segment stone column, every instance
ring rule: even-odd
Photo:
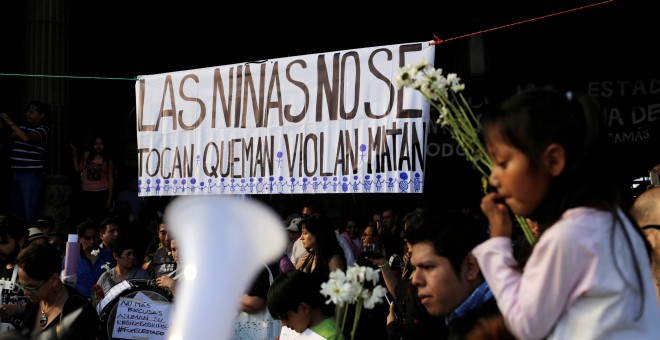
[[[24,83],[23,102],[27,103],[31,99],[41,100],[51,105],[51,113],[48,119],[51,129],[50,149],[48,176],[41,212],[42,215],[54,217],[60,228],[62,223],[67,223],[72,209],[72,187],[68,174],[71,167],[71,157],[69,143],[69,128],[65,123],[70,105],[70,80],[61,76],[70,75],[70,60],[71,52],[70,41],[71,19],[71,0],[25,0],[24,47],[25,73],[36,76],[26,78]]]

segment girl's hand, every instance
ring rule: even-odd
[[[496,193],[489,193],[483,197],[480,207],[483,212],[486,216],[489,222],[490,228],[490,237],[496,237],[501,236],[510,237],[512,236],[513,222],[511,218],[508,206],[504,203],[498,202],[496,201],[502,197]]]

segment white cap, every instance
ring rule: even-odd
[[[299,223],[301,222],[302,218],[299,217],[297,218],[292,219],[288,227],[284,229],[294,232],[299,232],[300,230]]]

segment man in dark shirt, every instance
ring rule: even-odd
[[[47,105],[39,101],[30,101],[25,113],[25,123],[17,124],[4,112],[0,113],[2,123],[8,125],[14,139],[10,153],[10,166],[12,174],[11,183],[11,194],[10,207],[12,213],[22,218],[28,223],[32,223],[37,219],[39,206],[41,202],[42,192],[45,183],[47,154],[50,129],[45,123],[49,110]]]
[[[500,314],[494,297],[480,271],[479,265],[471,253],[472,249],[488,237],[486,224],[467,214],[457,212],[443,214],[435,218],[426,220],[418,229],[410,229],[406,235],[409,242],[412,246],[411,262],[414,270],[411,276],[411,282],[417,288],[420,301],[431,315],[444,318],[449,331],[449,339],[462,339],[475,328],[481,318],[489,318]],[[393,316],[389,315],[387,321],[392,321]]]
[[[176,262],[172,256],[171,247],[167,226],[163,223],[161,223],[158,230],[158,234],[161,244],[159,248],[155,252],[147,267],[147,271],[152,279],[155,279],[161,276],[169,276],[175,272],[177,268]]]

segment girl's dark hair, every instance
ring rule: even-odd
[[[545,200],[529,218],[538,221],[542,228],[554,224],[567,209],[582,206],[587,206],[615,212],[620,200],[616,186],[607,185],[607,171],[602,171],[605,167],[607,141],[604,121],[599,104],[591,97],[580,93],[568,92],[564,93],[548,88],[534,88],[516,94],[502,104],[499,111],[484,116],[483,123],[485,135],[490,131],[497,130],[502,138],[527,156],[533,168],[540,167],[540,157],[550,144],[559,144],[566,150],[566,166],[563,172],[553,183]]]
[[[319,275],[312,273],[308,273],[298,270],[292,270],[294,271],[284,272],[277,276],[268,290],[267,299],[268,310],[274,318],[279,320],[285,318],[289,311],[295,312],[301,302],[309,304],[312,309],[322,309],[326,315],[331,315],[325,308],[324,296],[320,293],[322,280]]]
[[[609,212],[612,217],[612,228],[618,225],[623,226],[623,233],[631,253],[634,252],[630,232],[619,214],[621,205],[620,187],[611,184],[610,173],[602,169],[608,168],[608,145],[605,120],[599,103],[592,97],[584,93],[572,92],[561,92],[549,87],[529,89],[515,94],[501,105],[500,110],[484,116],[483,121],[484,135],[487,139],[490,131],[498,131],[504,140],[527,156],[533,169],[540,167],[540,157],[550,144],[560,144],[566,152],[566,162],[564,170],[553,182],[548,193],[536,209],[527,217],[537,221],[541,229],[545,230],[555,223],[567,209],[584,206]],[[633,232],[644,240],[650,258],[651,248],[639,228],[634,228]],[[639,263],[635,263],[635,269],[639,286],[643,287]],[[615,233],[613,228],[610,244],[614,253],[614,237]],[[622,278],[626,279],[614,258],[617,269]],[[629,221],[634,224],[633,220],[623,211]]]
[[[100,139],[103,141],[104,147],[102,158],[104,161],[108,161],[110,158],[110,154],[108,150],[107,138],[101,135],[97,135],[93,137],[89,143],[89,151],[88,156],[85,162],[87,163],[91,163],[92,162],[95,155],[94,145],[96,141],[96,139]]]
[[[319,272],[327,278],[329,274],[329,260],[335,255],[339,255],[346,266],[346,260],[342,249],[335,235],[334,229],[328,218],[323,215],[315,213],[301,220],[300,225],[306,228],[309,233],[313,234],[316,238],[316,246],[314,250],[316,258],[316,266],[313,272]]]
[[[61,257],[57,249],[52,245],[48,243],[34,243],[21,250],[17,258],[17,265],[34,280],[46,280],[51,277],[54,273],[58,274],[61,270]]]

